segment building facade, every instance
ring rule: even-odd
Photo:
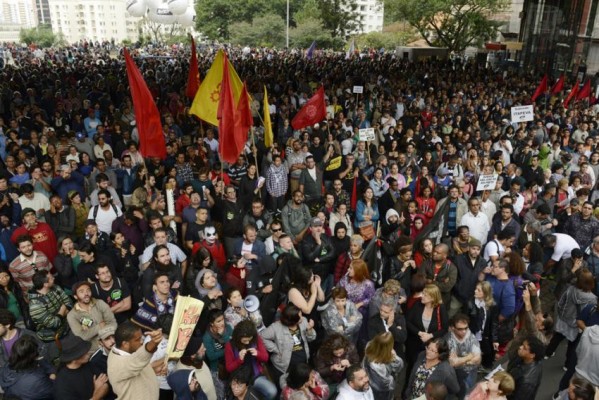
[[[67,42],[71,43],[83,40],[98,42],[114,40],[118,44],[124,40],[136,41],[139,35],[138,28],[139,18],[131,17],[126,10],[126,2],[122,0],[96,0],[92,1],[70,0],[48,0],[52,29],[55,34],[62,34]]]
[[[0,0],[0,42],[19,42],[19,33],[21,29],[27,29],[37,26],[38,22],[36,11],[36,5],[34,0]]]

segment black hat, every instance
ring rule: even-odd
[[[79,358],[85,354],[89,351],[91,347],[91,343],[77,336],[71,334],[61,340],[62,350],[60,357],[60,361],[66,363],[73,361]]]
[[[31,213],[35,214],[37,212],[31,208],[28,207],[28,208],[23,209],[21,213],[21,217],[23,218],[27,215]]]

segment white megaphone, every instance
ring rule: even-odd
[[[265,327],[261,313],[259,309],[260,303],[259,299],[254,295],[248,295],[244,300],[243,305],[249,315],[250,320],[254,323],[258,332],[266,328]]]

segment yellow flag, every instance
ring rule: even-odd
[[[217,115],[223,71],[223,64],[224,54],[223,50],[219,50],[218,54],[214,60],[212,65],[200,86],[196,94],[190,109],[190,113],[205,121],[218,127],[218,122]],[[229,60],[229,67],[230,81],[236,105],[242,92],[243,84]]]
[[[264,122],[264,141],[266,147],[270,147],[273,142],[273,134],[271,121],[269,109],[268,96],[266,86],[264,86],[264,97],[263,104]]]

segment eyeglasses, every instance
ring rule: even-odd
[[[276,228],[271,228],[271,231],[274,233],[283,231],[282,230],[282,228],[274,229]]]

